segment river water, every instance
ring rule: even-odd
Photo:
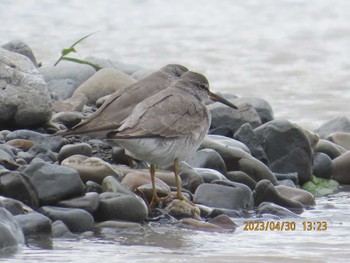
[[[2,43],[18,38],[30,45],[39,61],[46,65],[54,63],[60,55],[60,51],[88,33],[99,31],[76,47],[81,58],[90,55],[117,60],[155,69],[169,63],[179,63],[208,76],[212,90],[234,94],[240,97],[255,96],[265,98],[271,105],[277,118],[284,118],[312,130],[334,117],[342,115],[350,117],[350,108],[348,104],[350,97],[350,1],[340,0],[244,0],[179,0],[175,1],[155,0],[106,0],[102,1],[86,0],[62,0],[58,1],[44,0],[0,0],[0,39]],[[269,261],[276,262],[343,262],[350,257],[350,217],[349,192],[342,192],[327,197],[317,198],[317,207],[302,214],[303,220],[328,221],[328,231],[302,231],[302,221],[296,222],[299,230],[291,232],[248,232],[239,227],[234,234],[217,234],[186,230],[181,230],[176,227],[164,228],[145,227],[141,230],[110,232],[76,241],[54,240],[53,248],[27,247],[10,257],[1,259],[6,262],[35,262],[39,261],[94,262],[98,261],[115,262],[128,260],[132,262],[155,262],[159,261],[178,262],[228,262],[232,261],[245,262]]]

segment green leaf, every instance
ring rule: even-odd
[[[339,184],[339,183],[334,180],[330,179],[316,178],[318,177],[313,176],[310,181],[306,182],[302,187],[304,190],[308,191],[314,195],[317,196],[322,196],[334,193],[338,188]]]
[[[72,48],[79,43],[85,39],[98,32],[99,31],[94,31],[96,32],[93,32],[83,37],[78,40],[73,44],[69,47]]]
[[[81,64],[86,64],[91,66],[97,71],[101,69],[101,67],[99,65],[92,63],[88,61],[83,60],[75,58],[67,57],[62,57],[61,60],[64,60],[73,62]]]

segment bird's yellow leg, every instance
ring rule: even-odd
[[[182,193],[181,188],[181,184],[179,174],[179,162],[177,158],[174,161],[174,170],[175,178],[176,182],[177,190],[176,198],[182,200],[186,200],[187,202],[187,200]]]
[[[154,165],[152,163],[150,166],[150,170],[152,186],[152,197],[150,205],[151,209],[153,207],[154,203],[159,203],[159,199],[157,195],[155,184],[155,170],[156,170]]]

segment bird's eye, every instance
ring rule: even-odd
[[[202,84],[198,86],[200,87],[200,88],[205,90],[209,90],[208,89],[207,85]]]

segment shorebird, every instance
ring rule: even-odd
[[[173,64],[169,64],[140,81],[130,86],[121,89],[112,94],[98,110],[71,129],[57,135],[67,136],[76,135],[82,135],[84,134],[92,137],[101,139],[105,138],[107,133],[120,127],[122,121],[129,116],[135,106],[145,98],[153,95],[166,88],[181,77],[182,74],[188,71],[188,69],[181,65]]]
[[[205,76],[194,72],[188,71],[183,74],[179,80],[165,89],[145,99],[135,106],[130,115],[124,119],[121,126],[114,131],[109,131],[106,136],[107,141],[120,145],[126,149],[128,155],[136,159],[145,161],[150,164],[150,168],[152,187],[153,191],[152,196],[151,207],[154,202],[159,202],[155,188],[155,166],[161,166],[161,167],[173,165],[177,188],[176,198],[186,200],[181,191],[181,186],[179,176],[179,161],[185,160],[196,152],[207,133],[210,126],[211,117],[208,109],[203,102],[208,97],[214,101],[218,101],[232,108],[238,108],[228,101],[217,95],[209,91],[209,83]]]

